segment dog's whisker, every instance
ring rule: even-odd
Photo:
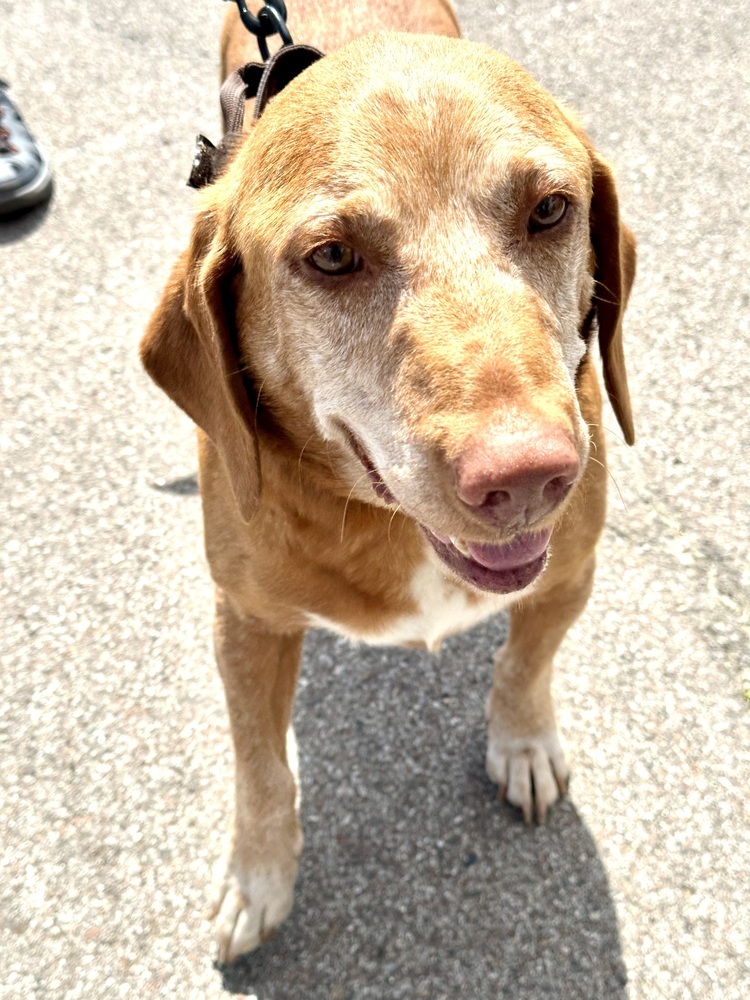
[[[313,432],[302,447],[299,455],[298,462],[298,479],[301,490],[302,487],[302,462],[303,454],[306,448],[315,435]]]
[[[617,306],[620,304],[615,292],[599,280],[596,280],[597,289],[595,292],[593,297],[597,300],[606,304]],[[600,287],[611,296],[611,299],[607,299],[598,294],[598,288]]]
[[[617,491],[624,509],[627,510],[627,506],[622,493],[610,469],[603,463],[592,456],[590,456],[590,460],[604,468],[615,487]]]
[[[616,306],[619,304],[616,301],[608,299],[598,295],[594,295],[594,297],[598,302],[609,305]]]
[[[615,296],[615,292],[604,282],[599,278],[595,278],[595,285],[600,287],[606,290],[610,294]]]
[[[620,432],[613,428],[603,424],[599,424],[589,423],[588,426],[592,428],[598,428],[605,431],[615,437],[624,444],[628,444],[624,438]]]
[[[387,535],[389,544],[392,544],[391,533],[391,529],[393,521],[396,516],[399,512],[401,508],[401,504],[398,504],[393,511],[389,520],[388,526],[388,530]]]
[[[256,427],[257,429],[258,415],[259,409],[261,396],[263,388],[265,384],[266,379],[264,378],[259,387],[256,399],[255,412],[254,414]]]
[[[340,538],[340,543],[343,543],[347,510],[354,492],[358,487],[363,478],[368,476],[368,472],[364,472],[354,483],[347,497],[344,508],[342,519]]]

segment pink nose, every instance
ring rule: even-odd
[[[470,445],[456,462],[456,487],[459,498],[484,519],[499,525],[530,524],[550,513],[566,496],[579,474],[580,462],[577,451],[567,435],[556,430],[513,434],[489,433]]]

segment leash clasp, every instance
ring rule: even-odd
[[[261,56],[264,62],[269,59],[269,52],[266,40],[270,36],[278,34],[282,42],[282,47],[292,45],[293,41],[286,22],[287,12],[284,0],[269,0],[258,12],[257,17],[249,11],[245,0],[229,0],[229,2],[236,2],[243,24],[256,37]]]

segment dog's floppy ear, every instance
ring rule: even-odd
[[[177,262],[140,345],[141,359],[149,375],[206,433],[216,447],[225,465],[242,520],[249,521],[257,507],[260,495],[260,466],[252,412],[241,367],[234,306],[234,284],[240,267],[213,212],[209,210],[199,215],[194,226],[190,248]]]
[[[635,276],[636,264],[636,242],[631,230],[620,221],[615,181],[609,166],[593,150],[589,150],[593,168],[593,192],[590,216],[591,239],[595,260],[595,281],[594,303],[598,318],[599,342],[603,365],[605,385],[611,404],[627,443],[633,445],[635,438],[632,411],[627,381],[622,334],[622,319]]]

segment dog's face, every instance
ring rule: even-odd
[[[271,102],[221,182],[210,191],[183,277],[185,308],[201,342],[205,378],[224,378],[225,390],[175,387],[163,373],[165,350],[143,351],[151,373],[211,436],[224,455],[241,509],[249,513],[258,489],[243,389],[225,385],[232,364],[246,368],[269,411],[295,441],[312,433],[335,445],[329,452],[343,489],[366,502],[396,504],[422,525],[436,552],[454,572],[487,590],[517,590],[541,570],[549,535],[588,459],[588,431],[579,409],[575,379],[587,347],[593,296],[606,303],[598,315],[608,389],[627,438],[633,438],[618,324],[633,274],[633,241],[619,221],[612,177],[569,117],[517,66],[490,49],[455,40],[380,36],[354,43],[315,64]]]

